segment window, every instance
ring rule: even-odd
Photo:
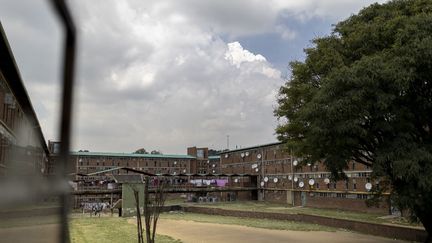
[[[355,162],[353,162],[352,165],[352,170],[355,170]]]

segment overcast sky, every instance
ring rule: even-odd
[[[224,149],[230,136],[230,149],[277,141],[274,132],[278,120],[272,115],[276,104],[277,89],[284,83],[283,77],[290,76],[286,65],[291,61],[304,59],[303,48],[311,46],[310,40],[330,33],[334,24],[376,1],[368,0],[247,0],[224,1],[218,0],[151,1],[75,0],[70,2],[79,32],[77,79],[74,113],[73,150],[86,149],[93,151],[131,152],[142,147],[148,150],[158,149],[165,153],[186,153],[187,146],[197,146]],[[58,119],[60,94],[59,77],[62,37],[60,27],[46,0],[19,1],[15,0],[0,0],[0,17],[22,76],[41,124],[46,139],[58,140]]]

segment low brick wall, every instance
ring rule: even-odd
[[[188,206],[190,207],[183,207],[184,212],[198,213],[216,215],[240,217],[255,218],[262,218],[293,221],[310,223],[333,227],[340,228],[367,234],[411,241],[423,241],[426,239],[427,235],[426,231],[424,230],[407,227],[361,222],[352,220],[341,219],[319,216],[303,214],[291,214],[281,213],[261,212],[245,211],[221,209],[217,208],[194,207]]]

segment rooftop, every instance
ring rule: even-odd
[[[117,157],[128,157],[149,158],[166,158],[187,159],[191,159],[195,158],[195,157],[188,155],[180,155],[160,154],[144,154],[128,153],[124,153],[104,152],[71,152],[71,155],[80,156],[96,156]]]
[[[284,144],[281,142],[275,142],[266,144],[258,145],[247,147],[231,150],[221,152],[220,154],[224,154],[240,151],[242,151],[254,149],[265,147],[273,146],[275,145],[279,145]]]

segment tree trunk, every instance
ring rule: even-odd
[[[149,210],[149,177],[147,176],[145,177],[144,192],[144,213],[146,233],[146,239],[148,243],[152,243],[151,242],[150,221],[151,213]]]
[[[427,237],[425,241],[425,243],[432,243],[432,214],[426,212],[422,212],[420,213],[416,212],[416,215],[420,215],[418,217],[422,223],[427,233]]]

